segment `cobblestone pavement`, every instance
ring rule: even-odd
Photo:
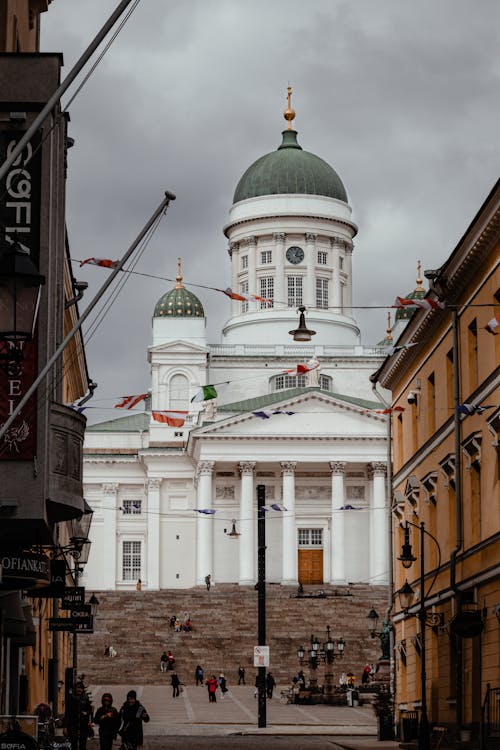
[[[232,686],[223,701],[218,694],[216,704],[209,703],[207,689],[202,686],[185,686],[179,698],[173,698],[171,686],[100,685],[91,687],[94,707],[99,706],[102,692],[109,691],[113,694],[115,706],[120,707],[129,689],[135,689],[139,700],[146,706],[151,718],[151,722],[144,726],[146,739],[151,738],[151,747],[163,747],[159,738],[179,736],[219,737],[256,734],[262,738],[269,734],[278,742],[278,735],[311,735],[329,737],[364,737],[368,742],[376,733],[376,722],[374,713],[370,706],[358,707],[335,707],[324,705],[303,706],[280,703],[280,691],[278,687],[272,700],[267,701],[267,727],[259,729],[257,725],[257,701],[254,697],[254,688],[250,686]],[[384,743],[375,743],[379,750],[383,750]],[[184,743],[184,747],[197,747],[197,745]]]

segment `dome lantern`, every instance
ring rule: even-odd
[[[176,278],[176,286],[171,290],[163,295],[157,303],[154,310],[154,318],[169,318],[173,317],[194,318],[205,318],[203,306],[197,296],[185,288],[182,282],[183,280],[181,269],[181,259],[178,257],[178,272]]]

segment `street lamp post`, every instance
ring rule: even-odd
[[[429,536],[436,544],[439,558],[438,569],[441,563],[441,553],[439,543],[432,534],[426,530],[424,521],[418,525],[407,520],[404,529],[404,543],[402,547],[402,552],[399,558],[404,568],[408,569],[416,560],[412,553],[412,549],[409,540],[409,525],[420,530],[420,603],[417,617],[420,622],[420,639],[421,677],[420,681],[421,691],[421,714],[419,727],[418,750],[430,750],[430,728],[427,710],[426,687],[426,633],[425,629],[427,616],[426,609],[426,596],[430,593],[434,580],[426,594],[425,590],[425,564],[424,535]],[[413,590],[407,580],[399,593],[401,607],[406,611],[411,606],[414,595]],[[442,618],[438,615],[432,615],[430,626],[435,627]]]
[[[331,637],[330,626],[327,626],[327,638],[320,649],[321,644],[315,636],[311,634],[310,641],[310,647],[307,652],[308,656],[308,663],[311,669],[310,682],[311,692],[317,692],[317,680],[316,671],[320,661],[325,662],[325,681],[323,702],[332,704],[334,691],[333,684],[333,663],[335,658],[342,657],[345,647],[345,642],[342,637],[338,638],[336,643]],[[302,665],[306,655],[306,651],[302,645],[297,650],[297,657]],[[335,653],[335,645],[337,649],[337,653]]]
[[[266,567],[266,546],[265,539],[266,535],[265,514],[265,485],[257,485],[258,514],[257,545],[258,550],[257,563],[257,570],[258,576],[257,580],[258,602],[258,645],[262,646],[266,645],[266,593],[265,589]],[[258,666],[258,728],[265,728],[267,724],[266,707],[266,666]]]

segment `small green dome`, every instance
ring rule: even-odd
[[[196,295],[184,288],[184,286],[178,284],[174,289],[164,294],[156,304],[154,312],[154,317],[162,318],[163,317],[204,317],[204,310],[202,304]]]
[[[283,194],[297,194],[327,196],[348,203],[346,190],[340,178],[333,168],[318,156],[303,150],[297,141],[297,130],[283,130],[283,141],[277,150],[263,156],[253,163],[242,176],[236,188],[233,199],[233,203],[260,196]]]
[[[404,307],[398,309],[395,316],[395,322],[402,321],[408,321],[412,316],[416,308],[412,307]],[[413,291],[406,295],[406,299],[421,299],[425,298],[427,292],[422,286],[422,281],[419,277],[417,280],[417,287]]]

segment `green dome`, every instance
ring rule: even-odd
[[[155,306],[154,317],[204,317],[204,310],[202,305],[197,296],[183,287],[179,282],[176,287],[162,296]]]
[[[286,130],[282,132],[283,140],[278,149],[260,158],[249,167],[239,181],[234,194],[233,203],[260,196],[283,194],[294,194],[317,195],[338,199],[347,203],[348,199],[344,185],[335,170],[323,160],[310,152],[304,151],[297,141],[297,130]]]
[[[404,307],[398,309],[395,316],[395,322],[402,321],[406,321],[410,320],[416,308],[412,307]],[[423,299],[426,295],[426,290],[418,288],[406,295],[406,299]]]

